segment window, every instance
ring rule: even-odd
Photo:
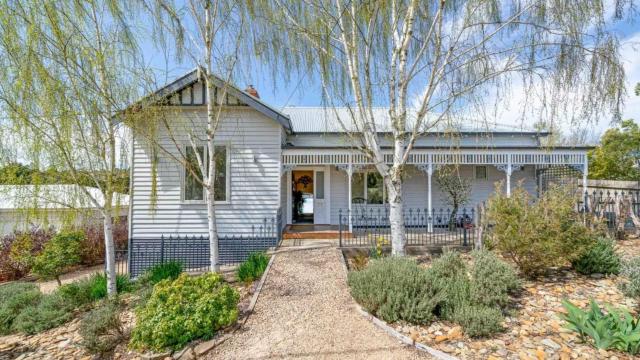
[[[487,167],[485,166],[475,166],[475,179],[482,180],[486,180],[487,178]]]
[[[352,177],[352,203],[357,204],[382,204],[386,202],[386,196],[382,176],[376,172],[366,172],[362,173],[355,173]]]
[[[324,199],[324,186],[325,188],[324,181],[324,171],[318,171],[316,172],[316,176],[315,183],[316,181],[315,188],[316,193],[314,198],[319,199]]]
[[[196,154],[193,147],[189,145],[185,149],[186,162],[183,186],[183,200],[186,202],[204,202],[205,198],[205,190],[202,184],[202,174],[198,165]],[[226,146],[215,146],[216,167],[214,193],[214,198],[216,202],[224,202],[228,200],[229,193],[228,174],[228,152]],[[197,151],[203,161],[208,164],[208,160],[206,155],[205,146],[197,146]]]

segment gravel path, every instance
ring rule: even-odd
[[[355,310],[353,301],[349,293],[338,251],[335,247],[279,253],[275,259],[254,311],[243,328],[208,355],[210,359],[320,358],[325,359],[426,359],[426,355],[403,345],[365,319]]]

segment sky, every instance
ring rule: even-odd
[[[250,65],[237,71],[234,78],[236,85],[243,89],[250,83],[258,90],[262,99],[267,103],[279,109],[288,106],[322,106],[320,84],[309,74],[292,74],[288,82],[284,81],[284,74],[274,74],[260,64],[250,61]],[[612,24],[611,29],[619,39],[621,44],[620,55],[625,68],[627,94],[624,105],[622,119],[632,118],[640,122],[640,97],[634,95],[633,90],[636,83],[640,82],[640,14]],[[531,129],[534,119],[522,119],[521,108],[526,96],[524,87],[515,83],[512,87],[509,95],[497,100],[496,112],[492,116],[493,121],[498,125],[515,129]],[[149,42],[141,44],[150,65],[158,69],[158,77],[156,81],[159,85],[170,81],[193,69],[193,65],[188,60],[177,64],[173,58],[167,57]],[[567,122],[559,122],[560,130],[566,135],[579,128],[585,131],[587,143],[595,143],[606,129],[616,125],[611,123],[612,116],[605,115],[595,123],[588,123],[578,125]]]

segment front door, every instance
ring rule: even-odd
[[[328,210],[326,198],[327,192],[327,173],[324,168],[323,170],[317,169],[314,172],[314,224],[328,224]]]

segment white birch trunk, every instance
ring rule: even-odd
[[[207,209],[208,231],[210,246],[210,262],[211,266],[210,270],[213,272],[219,272],[220,268],[219,261],[218,244],[217,227],[215,213],[215,202],[214,193],[213,189],[207,189]]]
[[[392,171],[391,175],[385,179],[386,186],[388,193],[389,208],[390,206],[389,217],[391,234],[392,256],[404,256],[405,252],[406,242],[403,211],[402,184],[399,174]]]
[[[117,295],[116,278],[115,253],[115,247],[113,235],[113,223],[111,214],[110,212],[103,215],[104,238],[105,244],[105,266],[107,282],[107,292],[110,297]]]

